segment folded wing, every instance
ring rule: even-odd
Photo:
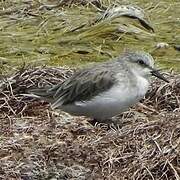
[[[54,86],[52,88],[46,89],[36,89],[28,91],[36,97],[38,97],[52,103],[52,107],[55,108],[63,105],[70,104],[71,104],[78,101],[86,101],[92,98],[102,92],[112,87],[115,82],[114,74],[112,70],[107,68],[100,68],[96,67],[93,69],[85,69],[75,73],[74,75],[66,80],[62,83]]]

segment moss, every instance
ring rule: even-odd
[[[180,57],[179,52],[176,51],[171,47],[176,44],[180,44],[179,14],[180,4],[178,1],[161,0],[158,4],[156,0],[150,1],[140,0],[132,2],[134,5],[138,5],[143,8],[150,17],[152,23],[155,30],[155,34],[149,33],[143,29],[139,34],[124,34],[116,32],[117,22],[103,22],[96,25],[92,25],[99,16],[101,14],[92,6],[77,6],[52,8],[52,10],[40,9],[42,4],[34,2],[30,8],[27,4],[17,1],[14,3],[7,1],[8,3],[0,2],[1,8],[2,6],[6,10],[0,9],[1,16],[0,17],[0,37],[0,57],[7,59],[9,66],[17,67],[22,65],[22,63],[44,64],[60,66],[63,65],[76,66],[83,65],[87,63],[103,61],[116,56],[126,49],[139,49],[151,52],[158,61],[159,66],[170,68],[180,71],[180,65],[179,61]],[[137,21],[126,18],[121,18],[117,20],[122,23],[126,22],[130,28],[138,27],[139,25]],[[159,42],[166,42],[170,44],[170,48],[163,50],[154,50],[154,46]],[[108,6],[114,2],[113,0],[109,1],[103,1],[104,6]],[[17,7],[18,11],[14,11]]]

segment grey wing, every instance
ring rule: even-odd
[[[85,101],[90,99],[95,96],[100,92],[104,91],[112,87],[115,82],[114,73],[110,69],[106,68],[95,68],[94,70],[90,70],[88,69],[80,71],[74,74],[71,78],[67,79],[64,83],[60,84],[58,88],[58,85],[49,91],[50,95],[52,90],[54,93],[53,97],[54,101],[52,103],[52,107],[55,108],[62,105],[70,104],[77,101]]]
[[[24,95],[30,97],[32,97],[42,99],[45,101],[52,103],[54,101],[53,98],[54,94],[59,87],[61,85],[59,84],[57,85],[56,85],[50,88],[48,87],[46,88],[32,89],[31,88],[26,90],[27,94],[26,93],[22,95]]]

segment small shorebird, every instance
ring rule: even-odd
[[[159,72],[159,70],[154,69],[154,62],[153,58],[150,54],[143,52],[126,52],[121,56],[114,59],[108,62],[101,63],[81,70],[77,72],[71,77],[67,79],[63,82],[52,87],[47,89],[34,89],[29,91],[30,95],[34,97],[39,98],[51,103],[52,108],[58,108],[73,115],[80,116],[86,116],[95,119],[99,122],[106,122],[106,120],[123,112],[143,98],[148,89],[150,82],[150,78],[152,75],[157,77],[167,82],[169,81],[163,76]]]

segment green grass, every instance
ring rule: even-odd
[[[146,13],[150,18],[155,30],[154,34],[148,32],[143,30],[138,34],[124,34],[115,32],[118,23],[126,23],[130,27],[139,26],[137,21],[126,18],[121,18],[117,21],[109,22],[103,22],[96,25],[91,24],[98,18],[100,14],[97,9],[90,5],[89,6],[73,5],[72,7],[54,8],[51,10],[39,10],[39,7],[43,4],[39,4],[38,1],[33,1],[32,7],[27,10],[28,4],[24,4],[20,1],[1,1],[0,4],[0,57],[0,66],[2,72],[8,72],[20,66],[24,63],[28,64],[41,65],[47,64],[48,65],[58,66],[67,65],[72,67],[82,65],[93,62],[98,62],[107,60],[118,55],[126,49],[144,50],[152,53],[160,66],[174,69],[180,71],[180,53],[173,49],[173,45],[180,44],[180,23],[179,16],[180,2],[176,0],[177,1],[161,0],[158,4],[156,0],[150,1],[140,0],[131,2],[132,4],[137,5],[144,9]],[[154,46],[159,42],[169,42],[170,48],[162,50],[154,50]],[[116,1],[110,0],[112,1],[103,1],[104,5],[108,6]],[[76,28],[85,24],[87,24],[83,27],[76,31],[72,31]],[[49,5],[52,1],[48,1]]]

